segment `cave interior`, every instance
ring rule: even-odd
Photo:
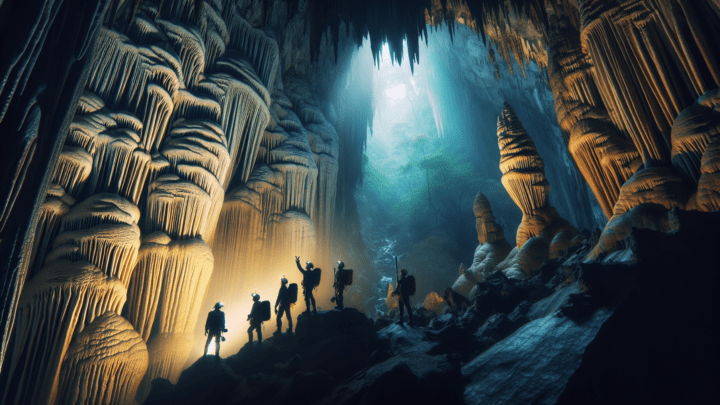
[[[720,235],[720,0],[0,0],[0,199],[0,404],[373,404],[442,402],[456,404],[701,404],[717,402],[720,356],[718,247]],[[277,309],[256,331],[261,343],[245,333],[258,295]],[[221,301],[227,332],[206,349],[207,313]],[[281,279],[302,290],[286,318],[277,311]],[[304,262],[322,269],[314,288],[302,284]],[[400,267],[414,277],[412,295],[397,292]]]

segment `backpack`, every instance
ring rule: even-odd
[[[261,321],[266,321],[270,320],[271,316],[271,305],[270,301],[262,301],[260,304],[260,313]]]
[[[286,297],[283,301],[283,305],[286,305],[285,300],[287,300],[287,304],[293,304],[297,302],[298,292],[298,286],[295,282],[289,285],[289,286],[286,293]]]
[[[319,268],[315,268],[313,271],[313,279],[314,281],[312,286],[313,288],[319,286],[321,278],[321,274],[322,270]]]
[[[413,296],[415,294],[416,290],[416,281],[414,276],[412,275],[408,275],[407,278],[407,284],[403,284],[404,287],[407,287],[408,291],[403,291],[403,294],[405,294],[409,296]]]
[[[351,269],[343,269],[339,271],[338,270],[337,280],[339,284],[344,286],[348,286],[352,285],[353,279],[353,270]]]

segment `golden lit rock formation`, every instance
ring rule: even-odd
[[[593,62],[595,82],[612,120],[621,133],[633,140],[646,166],[670,163],[670,133],[673,122],[682,109],[705,92],[720,85],[718,57],[709,49],[712,38],[717,35],[718,15],[712,12],[706,1],[689,2],[678,0],[636,0],[618,1],[580,0],[578,4],[581,17],[581,39],[583,49]],[[685,29],[679,27],[696,26],[701,20],[709,30]]]
[[[543,161],[537,153],[535,144],[527,133],[510,105],[505,103],[501,114],[498,118],[498,143],[500,150],[500,169],[502,173],[502,182],[511,197],[523,213],[523,218],[517,232],[517,246],[520,250],[524,243],[532,237],[541,236],[549,244],[558,232],[565,231],[577,233],[574,227],[558,215],[556,210],[549,203],[549,198],[550,185],[545,176]]]
[[[510,243],[505,239],[503,230],[501,226],[495,222],[495,218],[491,209],[490,203],[482,192],[478,192],[474,201],[473,210],[476,217],[476,228],[478,236],[479,244],[475,251],[473,262],[470,268],[460,274],[458,278],[452,286],[453,289],[463,294],[468,294],[476,284],[495,272],[495,267],[505,259],[512,249]]]
[[[109,311],[119,314],[126,299],[127,290],[119,279],[107,275],[104,271],[88,261],[73,261],[59,259],[46,264],[37,275],[26,283],[18,308],[13,351],[14,355],[7,370],[3,370],[3,387],[2,402],[6,404],[54,403],[58,392],[61,364],[73,339],[96,318]]]
[[[594,80],[592,63],[581,47],[578,31],[571,22],[571,16],[561,14],[551,17],[550,52],[548,67],[548,75],[555,100],[557,118],[570,153],[584,178],[590,187],[608,218],[612,216],[612,209],[618,197],[620,186],[637,170],[641,163],[639,154],[631,142],[618,133],[605,108]]]
[[[129,404],[133,403],[138,387],[148,365],[148,354],[146,344],[128,321],[114,312],[107,312],[97,318],[75,337],[66,354],[60,373],[60,388],[57,404],[76,404],[80,403],[97,404]]]

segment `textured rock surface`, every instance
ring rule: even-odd
[[[68,349],[60,374],[60,390],[57,403],[62,404],[92,403],[97,404],[128,404],[133,403],[138,386],[148,366],[148,355],[145,343],[129,322],[113,312],[107,312],[97,318],[80,333],[76,337]]]

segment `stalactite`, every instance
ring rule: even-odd
[[[53,249],[47,255],[45,259],[46,264],[61,259],[68,259],[74,261],[85,260],[94,264],[110,277],[116,277],[127,287],[135,264],[140,243],[140,231],[136,223],[139,218],[139,209],[115,194],[97,194],[74,206],[62,219],[60,227],[53,243]]]
[[[230,46],[242,52],[252,64],[252,68],[257,74],[266,90],[272,93],[274,81],[279,67],[279,54],[277,42],[260,30],[254,28],[246,21],[237,15],[233,15],[229,23],[230,37]]]
[[[225,22],[221,15],[222,10],[217,9],[208,2],[202,2],[202,6],[200,11],[199,24],[199,28],[205,42],[205,46],[207,50],[206,55],[206,66],[213,66],[215,61],[224,54],[230,41],[230,34]]]
[[[44,266],[37,276],[27,282],[20,298],[14,332],[13,356],[8,369],[4,369],[2,403],[7,404],[55,403],[59,382],[61,364],[71,342],[84,328],[96,318],[109,311],[119,314],[126,298],[126,290],[121,281],[108,275],[92,263],[85,261],[73,262],[61,259],[51,262]]]
[[[620,187],[637,171],[641,164],[640,156],[631,142],[621,137],[607,120],[604,111],[595,111],[595,117],[589,114],[582,115],[580,120],[573,126],[568,144],[568,148],[578,168],[589,185],[608,218],[612,217],[612,210],[618,198]]]
[[[720,141],[716,138],[705,150],[701,161],[700,176],[697,190],[690,199],[687,204],[687,209],[700,211],[711,212],[720,210]]]
[[[614,216],[620,216],[629,211],[634,207],[643,204],[658,204],[664,206],[667,210],[676,207],[683,207],[691,195],[691,189],[683,183],[682,176],[672,168],[659,167],[657,168],[647,168],[639,170],[625,183],[621,189],[619,198],[614,208]]]
[[[216,84],[222,93],[215,96],[221,103],[222,115],[220,123],[227,139],[227,147],[230,158],[234,162],[227,177],[223,182],[223,187],[227,187],[231,177],[235,176],[236,172],[239,168],[242,181],[247,181],[252,170],[263,133],[270,117],[268,105],[253,87],[240,80],[242,77],[234,77],[226,73],[214,73],[208,78]]]
[[[672,129],[672,159],[673,167],[692,183],[697,184],[701,175],[701,160],[708,145],[720,137],[720,114],[717,109],[720,104],[720,89],[709,92],[700,97],[696,103],[682,111],[676,119]]]
[[[76,114],[81,115],[85,115],[93,113],[105,107],[105,103],[101,98],[94,94],[88,91],[84,91],[80,99],[76,110]]]
[[[231,161],[227,148],[227,141],[221,128],[213,122],[205,119],[193,119],[191,120],[182,120],[174,124],[172,130],[168,133],[167,138],[161,149],[162,153],[173,168],[180,164],[192,164],[202,167],[214,175],[220,182],[226,179]]]
[[[61,153],[51,182],[58,185],[66,191],[71,196],[76,197],[83,187],[91,172],[93,164],[93,160],[91,154],[81,147],[65,145]]]
[[[678,1],[660,2],[652,0],[629,0],[622,2],[604,2],[596,0],[583,0],[579,2],[582,23],[581,39],[584,51],[591,57],[594,64],[594,75],[602,98],[616,127],[632,139],[641,155],[646,167],[659,164],[669,165],[670,161],[670,132],[673,121],[681,110],[709,88],[702,89],[701,82],[713,83],[710,88],[718,87],[720,78],[698,72],[718,70],[713,56],[707,60],[699,60],[692,57],[693,53],[701,53],[708,41],[704,34],[689,39],[683,29],[678,28],[678,19],[688,19],[681,24],[694,26],[693,16],[697,11],[705,9],[706,5],[701,1],[695,6],[669,6]],[[715,20],[708,27],[716,26],[720,20],[708,15],[708,21]]]
[[[63,188],[56,184],[51,184],[41,210],[40,218],[35,233],[31,258],[32,267],[28,270],[27,279],[32,278],[40,269],[46,255],[51,247],[52,242],[56,235],[59,227],[61,218],[68,213],[75,204],[75,200],[71,195],[67,194]]]
[[[150,185],[149,190],[148,203],[146,219],[146,229],[148,233],[159,231],[165,232],[174,239],[181,239],[194,238],[200,235],[212,205],[212,200],[209,194],[197,185],[189,181],[182,179],[176,175],[168,174],[161,176]]]
[[[221,123],[222,109],[216,100],[200,94],[195,94],[189,91],[181,89],[176,94],[173,101],[174,103],[174,121],[181,119],[206,119],[216,123]]]
[[[138,116],[143,112],[147,114],[154,109],[159,111],[162,94],[156,92],[155,96],[161,99],[152,99],[146,102],[146,88],[153,84],[160,87],[171,97],[183,86],[183,81],[172,67],[168,67],[167,52],[159,52],[160,48],[156,47],[148,48],[134,46],[127,36],[112,30],[102,29],[99,36],[96,47],[97,51],[87,84],[87,90],[99,96],[111,110],[126,110]],[[164,106],[172,112],[171,104]],[[150,138],[158,136],[156,130]],[[162,120],[159,120],[157,125],[162,126]],[[144,118],[143,123],[149,124]],[[174,62],[179,65],[180,61]]]
[[[206,49],[200,33],[196,28],[173,23],[165,20],[157,20],[156,23],[159,27],[166,35],[171,46],[179,56],[181,66],[185,83],[188,89],[194,90],[200,81],[206,67],[205,62]]]
[[[148,355],[147,346],[129,322],[114,312],[107,312],[97,318],[80,333],[76,337],[68,349],[61,369],[58,399],[58,404],[129,404],[133,402],[140,382],[148,367]]]

